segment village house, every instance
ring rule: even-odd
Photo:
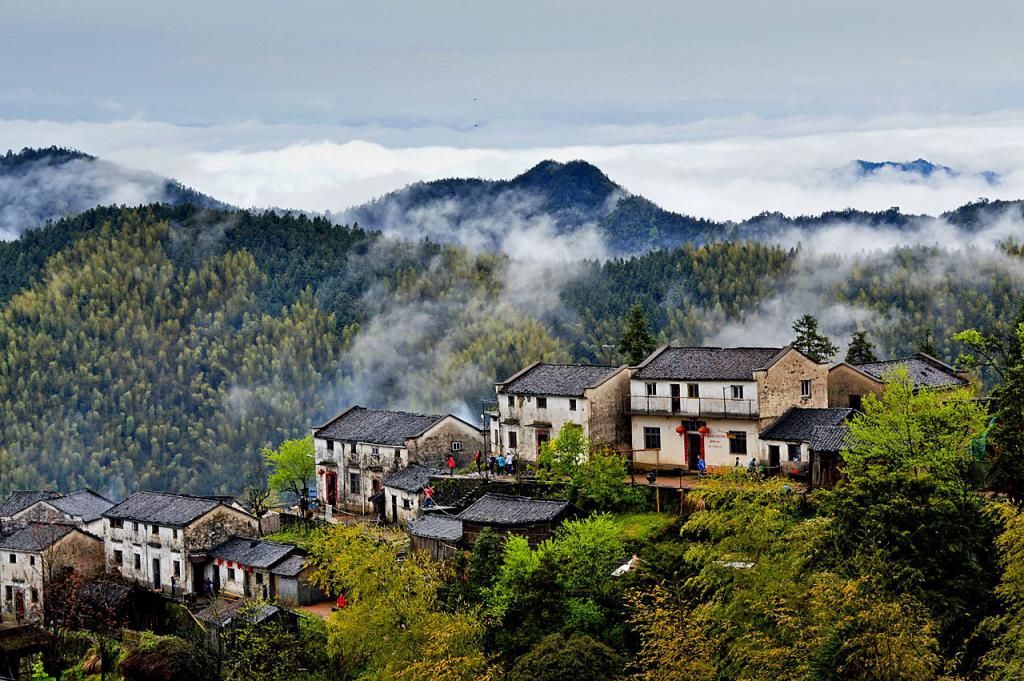
[[[409,522],[407,526],[407,532],[413,550],[425,551],[436,560],[445,560],[456,554],[462,542],[463,530],[463,524],[459,518],[437,512],[435,513],[426,513],[422,516]]]
[[[629,423],[623,407],[623,399],[628,392],[630,371],[627,367],[568,364],[552,364],[536,362],[496,386],[497,406],[490,414],[490,444],[494,453],[512,453],[526,461],[536,461],[542,444],[557,435],[563,425],[570,422],[581,426],[585,436],[598,446],[617,447],[629,441]]]
[[[450,454],[460,466],[469,462],[474,451],[483,449],[484,439],[480,429],[453,415],[427,415],[396,411],[378,410],[355,406],[348,409],[313,431],[317,480],[317,498],[331,510],[335,507],[343,507],[351,511],[364,513],[373,510],[379,514],[384,515],[383,480],[388,474],[414,463],[442,468]]]
[[[171,592],[172,578],[179,594],[204,593],[204,569],[208,550],[234,536],[256,535],[256,519],[245,511],[233,505],[228,498],[188,496],[141,490],[105,512],[104,544],[107,566],[127,579],[166,593]]]
[[[115,504],[92,490],[87,489],[66,494],[52,491],[17,491],[10,494],[0,506],[0,529],[9,529],[31,522],[69,524],[81,527],[93,535],[103,536],[103,513]]]
[[[767,453],[760,452],[759,433],[791,407],[822,408],[828,405],[828,366],[814,361],[790,346],[782,347],[661,347],[637,367],[631,378],[627,409],[632,423],[632,445],[634,461],[639,464],[695,470],[701,458],[710,467],[746,465],[752,457],[768,466]]]
[[[573,509],[568,501],[541,499],[494,493],[487,493],[457,515],[462,524],[462,542],[467,547],[473,546],[484,528],[489,528],[499,536],[516,535],[525,537],[533,548],[550,537],[559,524],[573,513]]]
[[[103,543],[101,539],[73,525],[62,524],[28,523],[8,534],[0,535],[0,621],[7,622],[43,621],[47,595],[52,585],[70,571],[86,576],[102,572],[104,564]]]
[[[947,389],[964,387],[969,384],[969,373],[960,371],[925,353],[916,353],[912,357],[854,365],[843,362],[836,364],[828,372],[828,402],[830,407],[849,407],[860,411],[864,395],[878,394],[882,392],[887,374],[899,366],[905,366],[915,389]]]
[[[402,523],[410,521],[417,516],[422,505],[423,499],[423,490],[429,482],[431,476],[443,474],[443,470],[439,468],[430,468],[411,463],[408,467],[396,470],[386,476],[383,480],[385,507],[385,521],[391,523]]]
[[[268,600],[277,600],[287,605],[304,605],[325,600],[323,594],[313,585],[308,582],[308,573],[304,551],[293,545],[246,537],[234,537],[208,550],[205,576],[211,584],[213,593]]]
[[[788,473],[805,474],[809,469],[811,458],[811,448],[814,437],[819,429],[841,426],[855,413],[852,408],[812,408],[792,407],[759,434],[762,450],[760,459],[767,462],[768,470],[781,470]]]

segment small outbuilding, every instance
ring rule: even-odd
[[[760,432],[759,437],[763,450],[761,459],[767,459],[769,470],[780,470],[785,473],[806,474],[809,468],[811,444],[814,435],[818,429],[841,426],[853,416],[854,412],[853,408],[811,408],[791,407],[768,427]]]
[[[466,547],[473,546],[484,527],[489,527],[497,534],[502,536],[512,534],[526,537],[531,546],[536,546],[549,537],[560,523],[571,514],[572,508],[568,501],[562,500],[537,499],[526,497],[492,493],[488,493],[473,503],[459,514],[458,518],[462,523],[462,540]]]
[[[423,500],[423,490],[427,485],[431,477],[442,473],[441,469],[423,466],[411,463],[408,467],[395,470],[383,479],[383,486],[385,497],[385,520],[390,523],[401,523],[409,521],[417,516]]]
[[[459,549],[463,536],[463,523],[459,518],[440,513],[427,513],[420,518],[410,521],[407,527],[407,532],[410,538],[412,550],[425,551],[437,560],[444,560],[455,554]]]
[[[291,555],[270,569],[273,588],[276,594],[278,603],[287,607],[294,607],[313,604],[328,600],[328,596],[315,584],[312,578],[313,567],[305,555]]]
[[[849,446],[850,430],[848,426],[843,425],[839,426],[817,428],[812,436],[810,450],[810,487],[832,488],[837,484],[841,476],[842,462],[841,452]]]

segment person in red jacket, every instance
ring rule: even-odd
[[[450,454],[447,461],[447,465],[449,469],[450,476],[453,476],[456,465],[456,462],[454,456]]]
[[[478,474],[479,475],[481,474],[482,456],[481,452],[477,449],[474,453],[474,459],[476,466]]]

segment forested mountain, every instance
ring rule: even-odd
[[[187,203],[207,207],[226,207],[223,203],[172,180],[147,172],[128,169],[79,151],[57,147],[42,149],[26,148],[17,153],[10,151],[0,157],[0,240],[13,238],[48,221],[70,216],[101,205],[139,205],[157,202],[175,204]]]
[[[892,161],[869,161],[858,159],[850,164],[850,168],[859,178],[868,178],[884,172],[889,172],[903,174],[925,178],[936,176],[952,178],[962,175],[960,171],[945,165],[933,163],[922,158],[911,161],[896,162]],[[998,173],[991,171],[982,171],[976,174],[990,185],[1000,184],[1001,178]]]

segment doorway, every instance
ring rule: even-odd
[[[392,494],[391,498],[392,516],[392,522],[398,524],[398,516],[397,495]]]
[[[780,445],[769,445],[768,450],[769,460],[768,465],[769,469],[777,469],[780,464]]]
[[[160,591],[162,588],[160,568],[160,558],[153,558],[152,561],[153,588]]]
[[[698,461],[701,457],[702,441],[702,435],[698,432],[686,432],[687,468],[690,470],[696,470],[698,466]]]
[[[214,565],[213,570],[212,588],[213,592],[210,596],[215,596],[219,593],[221,588],[220,575],[221,570],[219,566]]]
[[[325,500],[326,504],[333,506],[337,505],[337,473],[330,471],[325,474]]]
[[[670,384],[671,406],[671,411],[673,414],[681,412],[681,388],[680,384]]]

